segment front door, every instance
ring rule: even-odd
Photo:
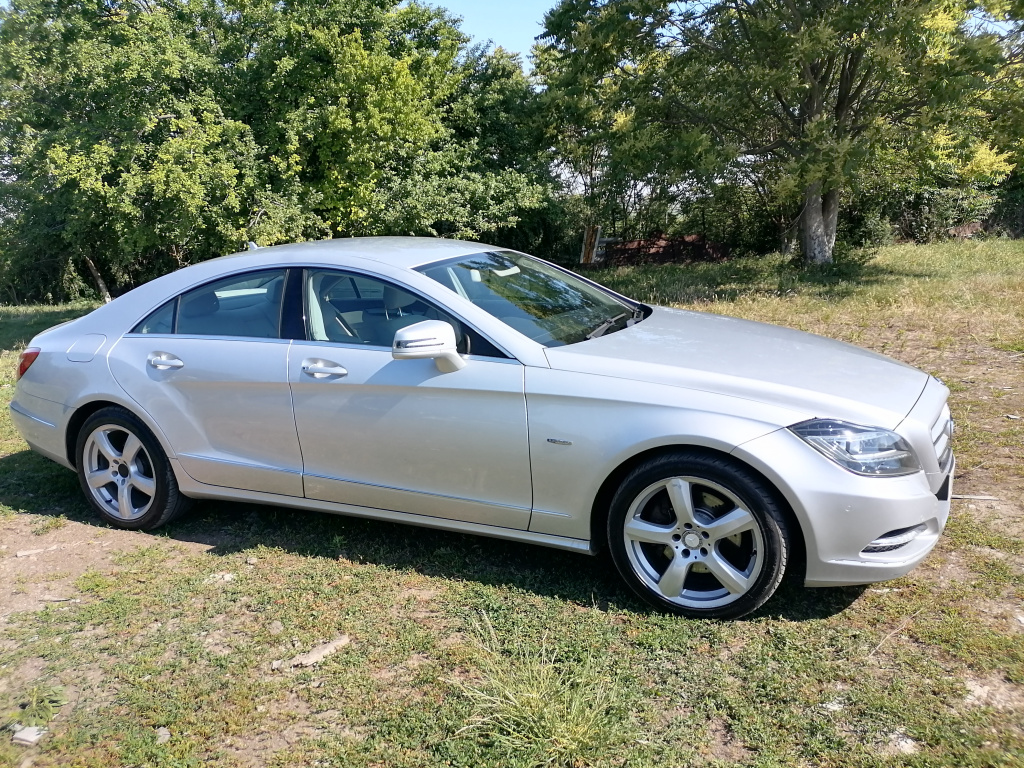
[[[293,341],[287,367],[303,461],[305,494],[307,498],[527,530],[532,500],[523,365],[504,356],[470,355],[468,365],[453,373],[441,373],[432,360],[393,360],[389,342],[397,328],[426,319],[456,321],[422,297],[375,278],[329,270],[309,270],[304,279],[310,342]],[[456,330],[464,337],[472,331],[459,324]]]

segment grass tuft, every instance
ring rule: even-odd
[[[68,522],[66,515],[62,514],[55,517],[47,517],[32,528],[33,535],[41,536],[53,531],[63,528]]]
[[[532,766],[580,766],[593,764],[608,756],[630,739],[621,689],[592,654],[576,661],[560,657],[543,644],[538,654],[519,644],[510,652],[504,652],[485,613],[479,650],[478,670],[484,681],[473,684],[456,681],[456,686],[472,703],[476,713],[459,734],[475,735],[489,745]]]

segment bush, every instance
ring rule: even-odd
[[[893,220],[903,238],[923,243],[945,238],[949,229],[973,222],[985,221],[990,217],[997,203],[996,195],[989,191],[966,187],[962,188],[924,188],[904,200],[900,210],[893,212]]]

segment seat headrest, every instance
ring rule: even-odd
[[[266,297],[268,302],[273,305],[276,305],[280,303],[284,285],[284,277],[282,276],[275,279],[268,285]]]
[[[338,275],[331,273],[324,273],[319,276],[319,282],[314,291],[320,298],[325,300],[329,299],[329,292],[341,281],[349,278],[344,275]]]
[[[200,317],[213,314],[219,307],[219,300],[214,291],[211,290],[192,297],[187,297],[183,299],[181,310],[182,317],[190,318]]]
[[[417,297],[403,290],[388,285],[383,288],[383,302],[386,309],[398,309],[406,307],[416,302]]]

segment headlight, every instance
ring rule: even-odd
[[[825,456],[846,469],[857,474],[869,476],[897,476],[915,473],[921,469],[917,458],[909,444],[899,435],[886,429],[861,426],[836,420],[816,419],[793,425],[789,429]]]

